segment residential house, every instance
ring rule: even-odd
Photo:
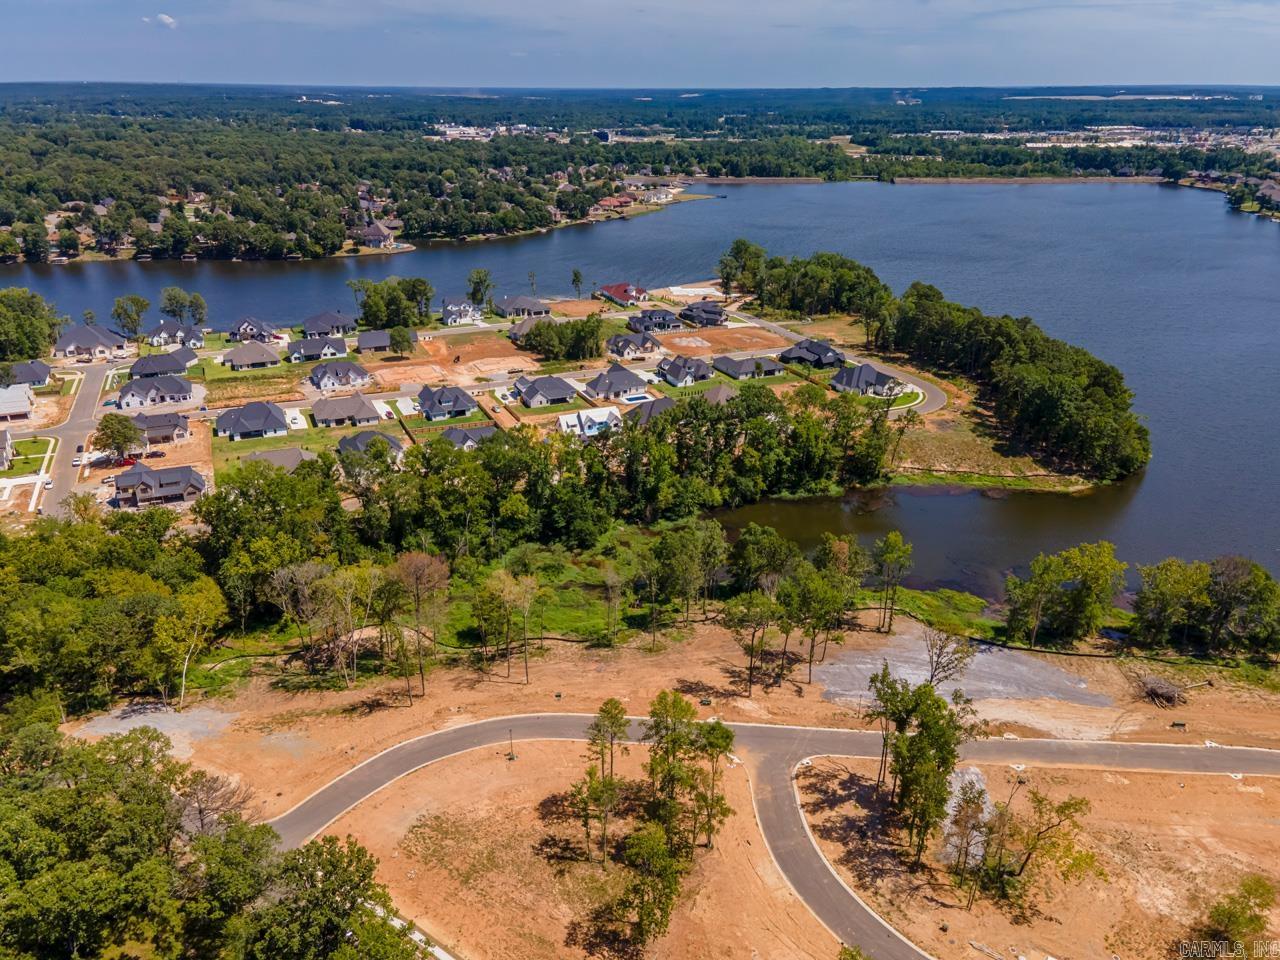
[[[57,339],[54,349],[54,356],[104,358],[124,352],[126,344],[124,339],[107,329],[97,325],[78,324],[66,329]]]
[[[178,403],[192,401],[193,389],[191,383],[183,377],[167,374],[129,380],[120,390],[118,401],[119,409],[126,410],[168,403]]]
[[[380,418],[377,409],[367,397],[361,394],[354,394],[349,396],[319,399],[313,404],[311,411],[317,425],[326,427],[345,426],[355,426],[378,422]]]
[[[838,370],[830,382],[831,387],[838,392],[850,392],[862,395],[871,395],[881,397],[894,397],[902,392],[905,385],[899,380],[891,375],[876,368],[871,364],[865,362],[856,366],[846,366]]]
[[[641,426],[646,425],[654,418],[660,414],[677,406],[677,401],[670,397],[663,396],[636,406],[628,410],[625,414],[626,419]]]
[[[359,237],[360,241],[364,246],[376,249],[383,249],[394,245],[392,232],[380,221],[374,220],[363,228]]]
[[[727,318],[723,305],[718,302],[710,300],[702,300],[689,304],[680,311],[680,318],[697,326],[703,327],[721,325],[725,323]]]
[[[447,326],[454,326],[469,323],[477,323],[483,319],[483,307],[472,303],[469,299],[461,297],[445,297],[442,303],[442,322]]]
[[[131,365],[129,373],[131,379],[139,379],[182,374],[198,360],[195,352],[186,346],[172,352],[150,354],[140,357]]]
[[[621,425],[622,418],[617,407],[609,406],[598,408],[589,408],[560,415],[558,419],[558,427],[561,433],[587,438],[596,436]]]
[[[317,454],[298,447],[287,447],[278,449],[254,452],[243,457],[243,461],[264,461],[291,474],[304,462],[318,459]]]
[[[510,319],[519,319],[545,317],[550,316],[550,308],[543,302],[535,298],[527,296],[509,296],[503,298],[495,303],[494,308],[499,316]]]
[[[669,310],[660,308],[642,310],[638,316],[633,316],[628,319],[628,326],[632,331],[642,334],[676,331],[684,328],[683,322],[673,313]]]
[[[273,349],[258,341],[251,340],[243,343],[227,352],[222,359],[223,364],[235,371],[272,367],[280,364],[280,359]]]
[[[718,383],[703,393],[702,398],[708,403],[715,406],[723,406],[738,395],[738,390],[734,387],[728,384],[722,383]]]
[[[52,371],[50,366],[42,360],[32,360],[13,363],[9,369],[9,380],[15,384],[24,384],[33,388],[47,386]]]
[[[576,398],[577,392],[573,385],[561,378],[552,376],[544,376],[533,378],[522,376],[514,382],[514,389],[525,407],[536,408],[571,402]]]
[[[736,359],[726,356],[720,356],[714,360],[713,365],[715,369],[736,380],[763,378],[777,375],[783,372],[784,368],[780,362],[772,357],[765,356]]]
[[[12,436],[7,429],[0,429],[0,470],[7,470],[11,466],[15,453],[15,448]]]
[[[658,363],[657,372],[671,385],[675,387],[686,387],[710,379],[713,375],[712,368],[704,360],[682,356],[671,358],[665,358]]]
[[[340,338],[330,337],[310,338],[291,342],[287,348],[285,358],[291,362],[307,362],[321,360],[327,360],[346,356],[347,352],[345,341]]]
[[[424,387],[417,397],[421,414],[428,420],[436,421],[467,416],[479,409],[477,401],[462,388],[454,386],[446,386],[436,388]]]
[[[301,325],[304,338],[341,337],[356,331],[356,320],[339,312],[327,311],[308,317],[303,320]]]
[[[275,326],[252,316],[246,316],[238,321],[231,331],[232,336],[242,341],[255,341],[267,343],[275,339],[277,335]]]
[[[843,366],[845,361],[842,353],[825,341],[805,339],[788,348],[780,354],[779,359],[788,363],[799,363],[822,369]]]
[[[123,473],[114,478],[117,502],[123,506],[144,507],[149,505],[193,501],[205,491],[206,483],[202,475],[190,466],[178,466],[154,468],[139,461]]]
[[[176,413],[158,413],[152,414],[142,413],[132,416],[133,423],[142,431],[144,443],[149,446],[153,444],[173,442],[184,439],[190,435],[188,416]]]
[[[625,360],[648,356],[658,352],[662,349],[659,341],[649,333],[616,334],[607,340],[606,345],[609,353]]]
[[[617,283],[603,286],[596,292],[596,296],[610,301],[622,307],[635,307],[647,296],[647,290],[628,283]]]
[[[585,392],[588,397],[604,400],[617,400],[643,393],[648,385],[645,380],[632,371],[614,362],[605,372],[600,373],[585,385]]]
[[[242,407],[226,410],[216,418],[216,433],[233,441],[263,437],[284,436],[288,430],[288,419],[281,407],[274,403],[262,401],[253,401]]]
[[[204,341],[203,333],[193,325],[185,324],[173,319],[166,318],[144,335],[152,347],[160,347],[172,345],[186,346],[197,349],[203,347]]]
[[[474,450],[482,440],[497,433],[497,427],[490,425],[469,427],[449,427],[442,432],[441,436],[460,450],[469,451]]]
[[[390,330],[371,330],[358,333],[356,349],[362,354],[367,353],[385,352],[391,351]],[[416,331],[409,329],[411,343],[417,343],[418,337]]]
[[[310,376],[311,383],[319,390],[331,390],[343,388],[358,388],[368,385],[372,380],[371,375],[361,366],[348,360],[325,361],[314,367]]]
[[[565,319],[543,316],[533,316],[516,321],[509,329],[507,335],[511,341],[518,344],[526,334],[539,324],[548,323],[557,324],[565,322]]]
[[[385,443],[392,461],[397,462],[402,458],[404,449],[402,442],[398,438],[382,432],[372,430],[368,430],[344,437],[338,443],[337,448],[339,453],[358,454],[367,454],[370,446],[376,441],[381,441]]]
[[[23,384],[13,384],[8,386],[0,387],[0,422],[9,422],[17,420],[25,420],[30,418],[34,404],[34,398],[30,386]]]

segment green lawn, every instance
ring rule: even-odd
[[[507,405],[509,410],[519,419],[571,412],[589,408],[593,405],[579,393],[572,401],[565,403],[552,404],[541,407],[527,407],[519,401]]]
[[[188,378],[196,381],[229,380],[256,380],[262,377],[279,377],[297,381],[309,374],[319,361],[300,363],[282,363],[276,366],[246,369],[237,371],[228,366],[217,362],[215,357],[203,357],[187,371]]]
[[[38,396],[69,396],[73,391],[76,380],[71,377],[59,377],[53,376],[47,385],[33,389],[33,393]]]
[[[726,384],[735,386],[739,383],[717,371],[715,371],[710,379],[696,383],[691,386],[681,388],[673,387],[658,375],[658,382],[652,386],[664,394],[674,398],[686,398],[699,395],[720,384]],[[776,380],[780,382],[784,377],[763,379],[755,382],[768,383]]]
[[[212,443],[212,455],[215,474],[238,465],[245,455],[258,452],[294,447],[298,447],[318,454],[335,449],[339,441],[344,437],[367,430],[379,430],[407,444],[407,439],[398,421],[383,421],[377,425],[337,428],[330,429],[314,427],[299,431],[292,430],[284,436],[231,441],[225,438],[214,436]]]
[[[454,426],[464,426],[490,423],[490,419],[483,409],[480,408],[466,416],[445,420],[431,421],[419,414],[400,418],[405,426],[415,434],[423,431],[431,432]],[[394,403],[392,409],[398,409]]]
[[[9,467],[0,472],[0,478],[9,478],[27,476],[37,473],[54,442],[51,438],[32,438],[14,442],[14,456]]]

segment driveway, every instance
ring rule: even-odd
[[[812,841],[794,786],[795,767],[806,758],[817,756],[879,757],[880,736],[873,732],[771,725],[733,724],[737,748],[751,763],[754,812],[772,857],[795,892],[840,942],[859,945],[871,960],[921,960],[928,957],[879,918],[840,880]],[[460,752],[515,740],[583,740],[591,717],[571,714],[540,714],[496,718],[440,731],[400,743],[356,766],[271,822],[286,848],[303,844],[355,805],[393,781],[431,763]],[[1136,743],[1053,740],[982,740],[966,745],[962,758],[972,762],[1085,767],[1166,772],[1280,775],[1280,752],[1248,748],[1218,748]],[[638,736],[640,720],[632,720],[632,737]]]

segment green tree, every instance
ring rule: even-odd
[[[630,884],[619,902],[620,910],[632,917],[632,942],[642,947],[666,933],[686,866],[684,861],[672,853],[666,833],[660,823],[647,823],[631,834],[624,844],[623,861],[632,871]]]
[[[59,316],[52,305],[39,295],[23,287],[6,287],[0,290],[0,362],[18,361],[47,356],[65,319]]]
[[[881,588],[881,614],[879,628],[891,633],[896,609],[896,597],[898,588],[912,565],[912,546],[904,540],[900,532],[895,530],[876,541],[872,553],[875,571],[880,580]]]
[[[128,415],[116,413],[108,413],[103,415],[93,435],[91,442],[95,448],[110,451],[119,459],[123,459],[127,453],[140,448],[143,440],[143,432]]]
[[[411,331],[407,327],[398,326],[390,329],[388,333],[390,350],[401,357],[413,352],[414,342]]]
[[[582,299],[582,288],[584,281],[583,275],[580,269],[574,268],[571,275],[571,286],[574,288],[577,299]]]
[[[1241,879],[1236,889],[1213,902],[1199,934],[1205,940],[1225,943],[1240,956],[1254,955],[1254,947],[1263,937],[1266,932],[1269,913],[1276,903],[1277,893],[1274,883],[1261,874],[1248,874]]]
[[[40,263],[45,262],[49,259],[50,245],[47,233],[41,224],[29,224],[17,232],[21,241],[25,261],[29,263]]]
[[[778,619],[780,613],[777,602],[763,591],[756,590],[733,597],[725,604],[722,615],[725,627],[731,631],[735,640],[747,658],[747,697],[752,696],[757,663],[768,648],[768,630]]]
[[[624,755],[629,751],[626,742],[629,735],[630,726],[623,704],[617,698],[609,698],[603,702],[588,729],[588,743],[592,752],[599,757],[601,771],[609,777],[615,776],[615,753],[619,751]]]
[[[492,293],[493,285],[490,273],[486,268],[475,268],[468,274],[468,296],[472,303],[478,306],[483,305],[488,299]]]
[[[117,328],[122,333],[129,339],[138,339],[142,334],[145,313],[150,308],[150,301],[141,296],[132,294],[116,298],[111,313],[111,317]]]

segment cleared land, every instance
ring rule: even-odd
[[[335,834],[354,834],[380,858],[379,878],[387,884],[399,909],[462,956],[477,960],[519,957],[523,960],[584,957],[582,919],[620,887],[621,870],[581,861],[582,828],[563,803],[563,793],[583,772],[582,744],[560,742],[517,742],[515,762],[506,759],[506,747],[474,751],[441,761],[403,779],[356,807],[331,827]],[[836,942],[793,895],[774,865],[753,818],[747,778],[743,767],[733,767],[726,775],[727,798],[734,811],[712,850],[700,850],[667,934],[647,955],[654,958],[723,957],[795,958],[835,956]],[[640,778],[641,749],[620,763],[620,774]],[[618,822],[609,831],[616,840],[626,826]]]
[[[1074,795],[1088,798],[1092,809],[1083,817],[1082,847],[1095,853],[1106,875],[1068,884],[1051,875],[1029,910],[1020,913],[980,898],[970,911],[933,850],[923,869],[913,873],[904,866],[904,850],[884,826],[884,798],[875,794],[876,761],[824,757],[797,775],[798,790],[817,843],[844,880],[899,930],[935,956],[979,959],[984,955],[969,944],[979,943],[1006,957],[1098,957],[1115,955],[1153,960],[1177,954],[1176,941],[1188,935],[1190,922],[1204,916],[1208,901],[1232,888],[1242,874],[1260,871],[1280,879],[1274,855],[1280,779],[1261,777],[1184,776],[1061,769],[1029,769],[1022,774],[1031,781],[1015,801],[1014,812],[1024,813],[1030,786],[1058,801]],[[993,798],[1007,798],[1012,772],[1008,767],[978,767]],[[1279,908],[1271,913],[1271,930],[1280,931]]]
[[[489,380],[503,379],[509,370],[537,370],[537,361],[527,353],[523,353],[502,333],[486,331],[436,338],[420,345],[415,357],[406,361],[387,364],[372,371],[379,382],[391,390],[410,383],[471,385]]]
[[[737,352],[758,350],[763,352],[787,347],[787,341],[773,332],[754,326],[708,327],[655,335],[663,346],[674,354],[698,357],[708,357]]]

